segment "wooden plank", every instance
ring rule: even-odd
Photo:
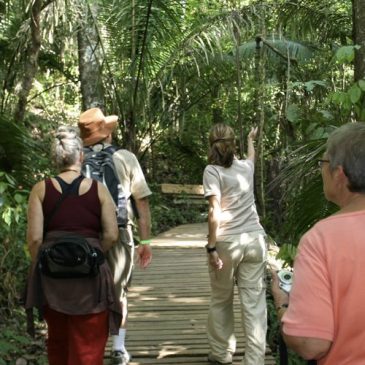
[[[161,192],[167,194],[184,194],[199,195],[203,196],[204,192],[203,185],[182,184],[173,184],[163,183],[165,184],[161,184]]]

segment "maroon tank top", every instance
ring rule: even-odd
[[[97,181],[93,180],[90,189],[84,194],[80,195],[72,193],[66,197],[52,217],[48,225],[47,231],[68,231],[77,233],[87,237],[99,238],[101,231],[101,204],[98,196]],[[43,213],[45,218],[50,215],[61,196],[61,194],[54,186],[51,179],[45,179],[45,195],[42,206],[43,206]]]

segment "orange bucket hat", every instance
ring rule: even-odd
[[[92,108],[87,110],[80,115],[78,126],[80,130],[80,135],[83,141],[84,146],[92,145],[104,139],[110,134],[112,133],[117,126],[118,122],[118,116],[114,115],[108,116],[104,116],[103,112],[98,108]]]

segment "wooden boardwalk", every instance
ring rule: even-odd
[[[133,284],[129,294],[129,319],[127,335],[127,347],[133,357],[129,365],[156,364],[175,365],[179,364],[198,365],[208,365],[207,356],[209,349],[207,341],[205,327],[209,302],[210,290],[205,251],[203,247],[206,240],[207,226],[199,224],[178,227],[155,238],[152,243],[153,249],[153,262],[147,270],[136,269],[133,276]],[[235,304],[237,344],[237,349],[234,359],[234,364],[239,365],[243,355],[245,342],[240,325],[238,298]],[[274,358],[268,353],[264,365],[275,365]],[[105,364],[109,364],[108,358],[111,348],[107,348]]]

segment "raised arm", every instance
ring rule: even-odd
[[[254,140],[255,140],[257,135],[258,129],[257,127],[252,127],[251,130],[248,135],[247,140],[247,159],[252,160],[254,163],[255,159],[255,155]]]

